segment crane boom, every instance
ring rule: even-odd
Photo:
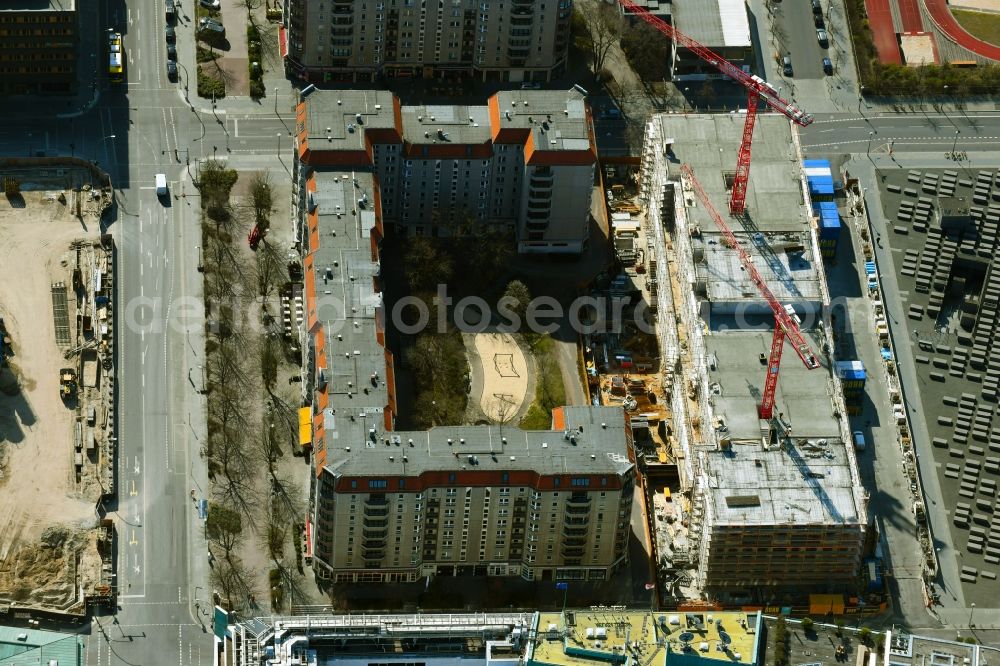
[[[813,117],[781,97],[773,87],[758,77],[754,77],[714,52],[710,49],[654,15],[631,0],[616,0],[619,4],[666,36],[695,53],[701,59],[716,68],[724,75],[738,82],[746,88],[751,95],[755,93],[770,107],[783,114],[800,126],[806,126],[813,121]]]
[[[777,325],[789,339],[803,363],[810,369],[818,368],[819,363],[797,324],[777,299],[764,281],[748,253],[739,243],[735,235],[714,207],[698,181],[689,165],[681,165],[682,174],[687,177],[700,200],[722,233],[728,245],[736,251],[742,265],[753,283],[770,307],[774,315]]]
[[[730,214],[734,216],[738,216],[744,213],[751,157],[752,134],[754,127],[759,96],[751,90],[748,99],[748,104],[741,143],[738,154],[737,167],[735,175],[729,204]]]
[[[774,330],[768,364],[764,390],[759,410],[760,418],[769,420],[772,418],[778,377],[785,336],[781,327],[776,325]]]

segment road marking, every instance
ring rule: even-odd
[[[130,496],[136,496],[137,492],[134,478],[131,482]]]
[[[239,119],[235,117],[234,122],[234,136],[239,139],[239,126],[238,128]]]
[[[140,467],[137,456],[134,456],[134,472],[136,475],[140,474]]]
[[[138,540],[136,538],[136,531],[133,527],[132,532],[132,536],[130,541],[129,542],[130,545],[136,545],[138,544]]]

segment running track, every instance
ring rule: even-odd
[[[879,60],[883,63],[901,65],[902,60],[896,36],[890,5],[890,0],[864,0]]]
[[[991,44],[974,37],[963,29],[948,9],[946,0],[924,0],[927,10],[938,28],[942,32],[951,40],[966,49],[981,56],[996,61],[1000,61],[1000,47]],[[870,0],[865,0],[867,5]]]

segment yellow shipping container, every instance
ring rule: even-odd
[[[312,426],[311,409],[308,407],[303,407],[299,409],[299,439],[300,447],[304,448],[311,447],[312,441]]]

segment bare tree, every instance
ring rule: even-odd
[[[283,276],[285,269],[283,258],[275,245],[264,239],[259,244],[255,257],[256,261],[254,274],[258,294],[265,299],[269,298]]]
[[[610,50],[619,42],[625,31],[625,23],[616,6],[602,2],[591,3],[586,9],[581,7],[577,8],[582,12],[583,23],[585,28],[585,44],[581,44],[592,53],[592,70],[595,75],[599,74],[604,67]]]
[[[219,593],[225,602],[225,607],[229,610],[240,610],[252,605],[256,594],[251,582],[253,580],[252,573],[238,557],[233,557],[228,559],[216,560],[210,577],[213,586]]]
[[[265,229],[269,227],[269,219],[273,206],[273,190],[269,175],[266,171],[259,171],[254,173],[249,182],[249,193],[250,205],[253,211],[255,224]],[[244,0],[248,2],[257,0]]]

